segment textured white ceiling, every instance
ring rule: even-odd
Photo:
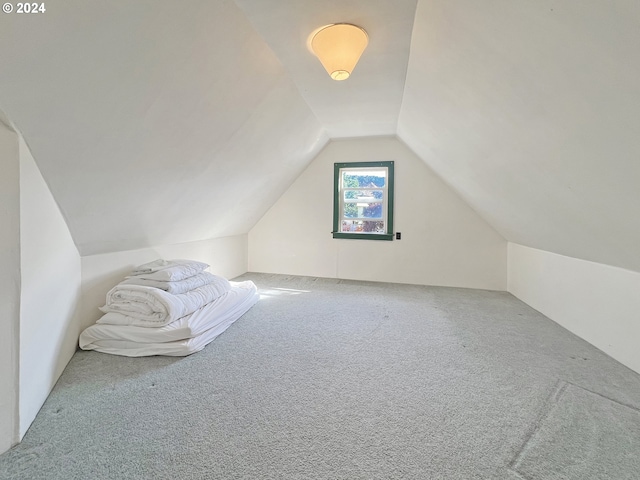
[[[48,3],[43,15],[0,15],[0,107],[22,132],[67,221],[82,255],[246,233],[331,138],[396,134],[508,240],[558,253],[640,271],[640,54],[640,2],[633,0],[602,2],[578,0],[395,0],[192,0],[184,2],[161,0],[69,0]],[[354,22],[369,31],[370,43],[349,81],[333,82],[305,45],[309,34],[317,27],[333,22]]]

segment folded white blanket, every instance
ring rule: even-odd
[[[243,282],[231,282],[231,290],[209,304],[191,314],[181,318],[174,322],[159,328],[148,328],[129,325],[130,318],[115,312],[106,313],[107,320],[91,326],[84,330],[80,336],[79,342],[80,348],[86,349],[87,345],[97,341],[108,340],[118,340],[134,342],[142,344],[149,343],[161,343],[179,341],[195,337],[230,320],[234,321],[258,301],[259,297],[256,286],[250,281]]]
[[[133,270],[131,275],[153,280],[164,281],[179,281],[198,274],[210,266],[205,263],[189,260],[172,260],[168,261],[159,259],[159,260],[138,266]]]
[[[128,277],[120,284],[133,285],[138,285],[158,288],[173,294],[180,294],[185,293],[202,286],[216,282],[220,277],[214,275],[208,272],[202,272],[193,276],[192,276],[179,281],[162,281],[154,280],[137,276]]]
[[[131,325],[151,327],[162,327],[199,309],[218,298],[231,289],[229,281],[219,276],[214,283],[208,284],[182,294],[175,295],[154,287],[120,284],[116,286],[107,293],[106,305],[100,308],[104,313],[117,312],[133,318]]]
[[[157,343],[141,343],[128,340],[108,339],[95,340],[84,344],[81,348],[84,350],[93,350],[104,353],[132,357],[152,356],[156,355],[173,356],[188,356],[201,350],[210,343],[234,323],[235,319],[234,317],[223,322],[195,337],[181,340]]]

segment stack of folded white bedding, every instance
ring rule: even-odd
[[[200,350],[218,336],[255,304],[259,298],[256,287],[251,281],[233,282],[205,271],[207,264],[188,260],[158,260],[135,268],[131,275],[107,293],[106,305],[100,308],[105,314],[92,326],[83,331],[79,339],[80,348],[118,355],[133,356],[164,355],[185,356]]]

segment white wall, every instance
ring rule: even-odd
[[[23,437],[62,372],[76,350],[79,333],[80,278],[81,272],[80,257],[63,217],[26,144],[20,135],[20,227],[22,284],[21,289],[19,398],[19,436]]]
[[[183,258],[201,261],[210,264],[209,272],[229,278],[233,278],[247,272],[247,235],[238,235],[196,242],[159,246],[151,248],[87,256],[82,257],[82,293],[83,297],[81,319],[81,328],[83,329],[93,324],[103,314],[97,308],[105,304],[105,295],[111,288],[124,279],[135,266],[155,260],[159,258],[172,259]]]
[[[0,185],[0,454],[18,442],[18,369],[19,347],[20,283],[20,233],[19,176],[19,149],[17,136],[0,111]]]
[[[249,271],[317,276],[325,277],[505,290],[506,286],[506,241],[485,222],[453,192],[401,142],[392,136],[331,141],[249,233]],[[402,233],[402,239],[389,242],[333,239],[331,235],[333,207],[333,166],[335,162],[380,161],[395,160],[395,230]]]
[[[635,371],[640,373],[640,273],[611,266],[564,256],[515,244],[508,243],[508,291],[526,303]]]

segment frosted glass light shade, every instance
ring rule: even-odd
[[[329,74],[333,79],[338,81],[347,79],[351,74],[368,43],[368,35],[362,28],[349,24],[334,24],[325,27],[316,32],[311,41],[311,48]]]

